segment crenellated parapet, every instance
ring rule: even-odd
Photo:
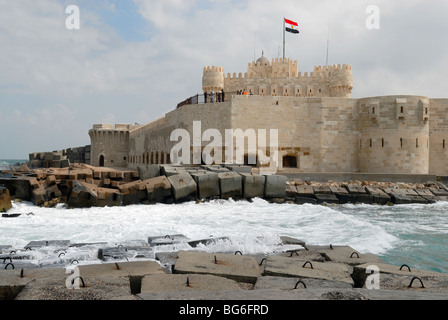
[[[233,92],[244,89],[250,94],[265,96],[321,97],[350,97],[353,86],[353,81],[352,66],[347,64],[329,65],[331,66],[315,66],[312,72],[299,72],[298,66],[298,62],[294,61],[289,58],[273,58],[270,62],[264,55],[257,60],[248,63],[248,68],[246,72],[230,73],[225,74],[222,67],[211,66],[204,67],[202,86],[204,91],[210,92],[210,90],[216,91],[224,89],[227,92]]]
[[[224,88],[224,72],[222,67],[216,66],[207,66],[203,68],[202,88],[204,92],[210,92],[212,89],[214,92],[225,89]]]

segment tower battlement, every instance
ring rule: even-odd
[[[255,61],[248,63],[248,67],[246,72],[232,73],[224,74],[224,69],[220,66],[207,66],[203,68],[203,73],[202,88],[204,92],[223,90],[227,92],[234,92],[239,90],[246,89],[249,94],[258,95],[308,97],[350,97],[353,86],[352,66],[348,64],[341,64],[326,66],[315,66],[312,72],[299,73],[298,62],[289,58],[276,58],[268,59],[263,55]]]

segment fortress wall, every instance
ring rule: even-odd
[[[414,96],[384,96],[359,99],[360,116],[359,125],[361,133],[359,160],[359,168],[361,173],[397,173],[428,174],[429,170],[429,126],[428,121],[423,119],[421,101],[425,101],[426,97]]]
[[[177,141],[170,141],[171,134],[176,129],[185,129],[189,132],[189,137],[181,137],[186,139],[190,138],[190,145],[193,146],[193,121],[201,121],[201,141],[203,131],[211,128],[221,130],[224,132],[224,128],[230,128],[230,100],[224,103],[185,105],[166,114],[163,118],[131,132],[130,143],[130,155],[132,160],[129,164],[129,167],[135,167],[146,164],[165,164],[171,162],[170,154],[172,147],[182,141],[180,137]],[[202,146],[208,145],[210,142],[202,142]],[[193,152],[191,152],[190,163],[192,163]]]
[[[358,172],[359,165],[358,161],[359,147],[358,143],[360,136],[358,124],[358,120],[359,116],[357,100],[348,98],[322,98],[322,114],[321,137],[321,143],[320,172]]]
[[[281,169],[287,169],[283,162],[283,156],[292,156],[297,158],[297,168],[301,172],[324,172],[351,171],[357,164],[357,150],[352,145],[359,138],[352,118],[357,116],[353,109],[357,104],[350,99],[327,99],[305,98],[273,97],[245,96],[235,96],[232,107],[232,128],[250,129],[278,129],[279,149],[279,158],[278,163]]]
[[[429,127],[430,154],[429,173],[439,175],[448,175],[448,99],[430,99],[429,104],[429,109],[430,129]]]

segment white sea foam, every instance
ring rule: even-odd
[[[402,245],[410,245],[409,239],[399,237],[404,233],[419,231],[443,232],[439,226],[447,223],[445,212],[448,207],[448,203],[414,206],[397,206],[393,207],[358,205],[328,206],[277,204],[271,204],[261,199],[254,199],[251,203],[244,201],[227,201],[219,200],[197,204],[193,202],[173,205],[137,205],[122,207],[79,209],[67,209],[61,205],[54,209],[36,207],[27,202],[15,203],[9,213],[23,213],[19,218],[0,220],[0,245],[11,245],[15,248],[24,248],[30,241],[45,240],[69,240],[73,243],[86,243],[105,242],[114,245],[135,240],[146,242],[149,236],[160,236],[176,234],[182,234],[193,240],[206,239],[210,237],[226,237],[230,240],[224,240],[208,246],[200,246],[199,249],[211,252],[231,252],[240,251],[246,254],[267,254],[287,249],[287,247],[279,247],[279,236],[288,236],[304,240],[307,244],[324,245],[348,245],[361,252],[383,255]],[[100,245],[87,247],[72,248],[59,259],[54,252],[50,256],[46,252],[34,253],[40,264],[58,264],[70,259],[86,261],[97,261],[96,253]],[[187,244],[155,248],[157,251],[192,250]],[[426,215],[432,215],[441,218],[440,224],[428,220]]]

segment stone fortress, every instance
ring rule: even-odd
[[[179,142],[170,140],[171,133],[178,128],[185,129],[193,136],[193,121],[201,121],[201,134],[208,129],[218,129],[224,138],[225,129],[278,130],[278,172],[304,173],[379,173],[448,175],[448,99],[433,99],[423,96],[409,95],[380,96],[355,99],[351,97],[353,78],[351,65],[316,66],[312,72],[299,73],[298,63],[288,58],[275,58],[270,61],[263,55],[256,61],[249,63],[246,74],[224,74],[223,67],[209,66],[203,68],[202,88],[204,92],[225,90],[225,102],[213,102],[198,103],[199,95],[154,121],[144,125],[112,124],[97,124],[89,132],[91,143],[91,164],[95,166],[124,167],[133,168],[148,164],[170,164],[170,150]],[[253,155],[245,148],[245,163]],[[245,88],[248,95],[240,95],[235,92]],[[264,165],[256,157],[258,167]],[[202,142],[202,149],[211,142]],[[223,160],[225,151],[223,146]]]

